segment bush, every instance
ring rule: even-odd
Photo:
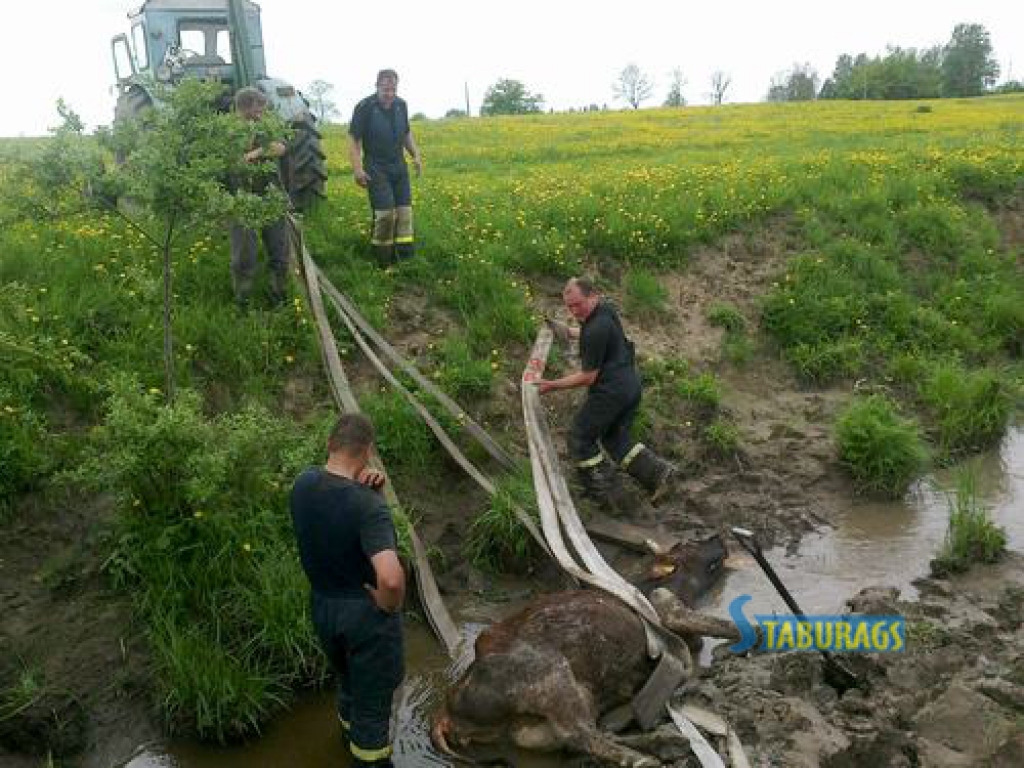
[[[296,472],[322,455],[322,430],[304,430],[257,407],[207,420],[196,395],[183,390],[173,405],[164,406],[159,391],[144,391],[127,378],[115,382],[105,422],[98,432],[94,461],[80,468],[76,477],[101,487],[115,489],[121,504],[104,570],[117,586],[130,592],[152,642],[159,683],[154,693],[174,730],[224,742],[251,733],[282,705],[286,694],[296,685],[322,680],[326,670],[306,613],[307,586],[294,547],[285,494]]]
[[[895,404],[880,394],[856,399],[841,413],[836,425],[836,437],[841,461],[850,471],[859,492],[877,493],[893,497],[899,497],[924,468],[927,454],[916,424],[899,416]]]
[[[1001,438],[1007,427],[1013,404],[1010,387],[996,372],[987,369],[971,370],[956,362],[940,362],[935,364],[919,387],[920,396],[933,415],[939,448],[945,458],[950,458],[974,449],[990,446]]]
[[[950,518],[946,537],[938,555],[931,563],[931,572],[936,576],[965,572],[975,563],[993,563],[1000,559],[1005,551],[1007,536],[1005,531],[989,520],[985,509],[978,500],[975,475],[969,469],[958,472],[955,493],[949,495]]]

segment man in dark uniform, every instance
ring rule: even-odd
[[[243,309],[248,306],[258,264],[257,257],[258,250],[257,231],[233,221],[230,228],[231,271],[236,303]],[[283,214],[280,218],[263,226],[259,231],[266,249],[271,281],[271,304],[279,307],[286,299],[290,250],[286,221]],[[254,173],[245,181],[232,179],[234,189],[243,188],[254,194],[265,195],[272,185],[279,185],[278,160],[286,153],[286,146],[278,141],[262,142],[258,141],[243,155],[246,162],[255,166]],[[259,121],[266,109],[269,99],[253,86],[240,89],[234,98],[236,112],[244,121]]]
[[[634,345],[626,336],[616,311],[609,302],[603,301],[591,282],[578,277],[568,281],[563,291],[563,300],[567,309],[582,325],[577,334],[579,339],[581,370],[558,379],[539,381],[540,394],[555,390],[588,386],[588,396],[574,419],[569,438],[569,446],[585,493],[606,506],[615,506],[616,471],[602,452],[602,446],[612,460],[623,468],[647,490],[655,501],[668,490],[676,472],[675,467],[642,444],[634,442],[630,436],[630,429],[637,415],[641,399],[641,383],[635,363]]]
[[[404,675],[403,638],[400,611],[405,591],[405,575],[397,553],[395,532],[391,514],[379,492],[385,477],[367,467],[375,439],[371,422],[363,414],[346,414],[338,421],[329,438],[327,465],[308,469],[296,479],[289,501],[302,565],[312,587],[312,619],[321,644],[338,679],[337,711],[355,766],[392,767],[390,723],[393,696]]]
[[[355,182],[368,190],[374,221],[371,242],[382,265],[413,257],[414,251],[411,187],[403,150],[411,156],[418,177],[422,171],[421,156],[410,128],[407,105],[397,94],[398,75],[394,70],[386,69],[378,73],[375,94],[360,101],[355,108],[349,127],[349,152]]]

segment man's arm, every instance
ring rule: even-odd
[[[582,387],[590,387],[597,379],[599,374],[599,370],[591,371],[580,371],[552,380],[541,380],[538,384],[540,394],[544,394],[549,391]]]
[[[401,606],[404,600],[405,590],[405,574],[395,549],[385,549],[373,556],[371,560],[376,576],[377,588],[365,585],[375,603],[380,609],[390,613],[396,612]]]
[[[418,177],[422,172],[422,162],[420,152],[413,135],[411,128],[406,134],[403,143],[406,150],[410,153]]]
[[[362,160],[362,142],[350,134],[348,138],[349,150],[349,156],[355,182],[360,186],[365,188],[368,185],[369,177],[364,170]]]

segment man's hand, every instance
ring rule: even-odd
[[[413,156],[412,160],[416,175],[419,178],[422,174],[422,158],[418,153]]]
[[[359,474],[357,478],[358,482],[371,488],[378,491],[382,489],[386,480],[384,473],[368,468],[364,468]]]
[[[355,183],[362,188],[366,188],[370,180],[369,175],[361,168],[360,168],[353,171],[353,175]]]
[[[539,394],[543,395],[550,391],[557,389],[553,381],[547,380],[543,380],[538,381],[537,384]]]

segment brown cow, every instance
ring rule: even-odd
[[[449,692],[439,713],[435,716],[431,732],[435,747],[449,754],[475,743],[493,743],[508,738],[519,747],[547,751],[563,749],[586,754],[622,768],[652,768],[661,762],[622,745],[597,728],[599,716],[631,700],[652,672],[643,624],[634,612],[614,597],[598,591],[574,590],[541,596],[515,614],[489,627],[477,638],[475,660]],[[722,572],[726,551],[720,536],[673,550],[677,568],[666,568],[664,558],[659,561],[663,576],[690,599],[707,589]],[[667,607],[677,616],[693,615],[665,590],[658,590],[653,601],[660,614]],[[726,622],[712,623],[730,633],[736,630]],[[669,629],[691,629],[677,624]]]

